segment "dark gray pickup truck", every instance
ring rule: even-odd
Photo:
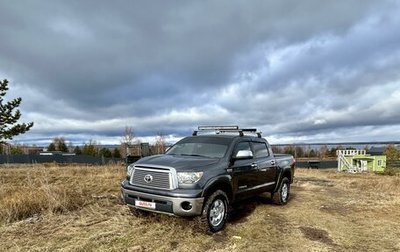
[[[211,134],[197,134],[205,131],[209,132],[210,128],[203,129],[199,127],[199,131],[195,131],[193,136],[184,138],[171,147],[165,154],[145,157],[128,166],[127,177],[121,184],[122,199],[135,213],[136,209],[182,216],[198,216],[202,227],[213,232],[223,229],[227,217],[229,204],[269,191],[275,203],[280,204],[286,204],[289,198],[290,185],[293,181],[295,161],[291,155],[274,155],[270,146],[266,140],[262,138],[260,133],[256,136],[250,136],[246,133],[255,133],[255,129],[223,128],[211,128],[217,133]]]

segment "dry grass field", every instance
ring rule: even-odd
[[[285,207],[272,205],[268,195],[263,195],[243,203],[232,211],[230,220],[224,231],[213,235],[197,232],[194,220],[154,214],[138,217],[132,216],[127,208],[119,203],[119,184],[125,173],[124,167],[38,166],[26,167],[0,167],[0,251],[249,251],[400,251],[400,177],[371,174],[345,174],[337,173],[333,170],[305,170],[297,169],[295,182],[292,187],[291,201]]]

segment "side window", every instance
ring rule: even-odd
[[[250,143],[248,142],[240,142],[236,145],[233,155],[236,156],[236,154],[239,152],[237,151],[243,150],[247,150],[251,151]]]
[[[253,146],[256,158],[268,157],[269,156],[269,152],[266,144],[265,143],[257,142],[253,142]]]

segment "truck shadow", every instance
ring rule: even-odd
[[[228,222],[232,224],[243,223],[247,221],[247,217],[251,215],[258,206],[263,205],[268,205],[273,204],[273,202],[268,193],[267,193],[260,195],[256,196],[237,202],[234,203],[230,209]]]
[[[234,225],[248,222],[248,217],[254,214],[255,208],[266,208],[265,213],[275,211],[279,208],[284,206],[275,205],[268,192],[260,195],[249,198],[235,203],[231,205],[229,212],[227,223],[229,225]],[[142,223],[147,225],[151,223],[158,222],[164,222],[165,225],[169,225],[170,221],[174,221],[174,225],[180,226],[180,229],[184,229],[189,226],[193,233],[203,233],[203,229],[199,227],[198,218],[188,217],[176,218],[169,216],[155,213],[140,211],[139,217]],[[218,240],[225,239],[225,231],[222,231],[217,234],[208,233]],[[291,201],[296,200],[296,193],[291,192],[289,201],[287,206],[289,206]]]
[[[274,207],[282,207],[277,205],[276,205],[271,198],[271,197],[269,193],[265,193],[260,195],[259,195],[234,203],[231,208],[229,214],[228,223],[234,224],[243,223],[247,221],[247,217],[251,215],[257,207],[263,206],[264,205]],[[291,192],[290,197],[288,204],[296,198],[296,194]]]

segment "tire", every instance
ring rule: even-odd
[[[290,183],[288,178],[286,177],[285,176],[282,180],[278,189],[275,193],[272,194],[272,198],[275,204],[282,205],[288,204],[286,203],[288,202],[290,195]]]
[[[228,210],[229,202],[228,198],[225,192],[221,190],[217,190],[208,197],[205,204],[203,209],[202,214],[199,218],[200,222],[200,229],[206,232],[210,231],[214,233],[219,231],[223,229],[225,225],[228,214]]]

